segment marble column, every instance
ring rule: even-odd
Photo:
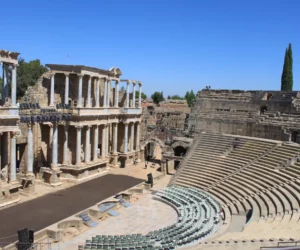
[[[10,177],[10,181],[16,181],[16,134],[15,132],[11,132],[10,145]]]
[[[108,156],[110,152],[109,148],[110,144],[110,139],[109,141],[110,137],[110,124],[108,124],[106,128],[106,146],[105,148],[106,152],[106,156]]]
[[[77,107],[82,107],[82,89],[83,75],[78,75],[79,79],[78,90],[78,98]]]
[[[115,85],[115,105],[113,106],[118,107],[119,107],[119,82],[120,81],[116,80]]]
[[[106,157],[105,146],[106,142],[105,138],[106,140],[106,125],[103,125],[102,130],[102,137],[101,152],[101,157],[104,158]]]
[[[117,147],[118,131],[118,123],[115,123],[114,126],[113,141],[113,153],[117,153]]]
[[[30,122],[28,125],[27,143],[27,173],[33,173],[33,163],[34,157],[33,142],[33,138],[32,125]]]
[[[91,107],[91,82],[92,78],[91,76],[87,76],[89,77],[88,79],[88,83],[87,98],[87,103],[86,107]]]
[[[82,127],[78,126],[75,128],[77,129],[76,148],[76,165],[80,164],[81,162],[81,128]]]
[[[96,161],[98,158],[98,153],[97,155],[98,147],[98,140],[99,138],[98,131],[99,133],[98,129],[98,125],[95,125],[94,128],[94,134],[93,149],[93,161]]]
[[[70,126],[66,125],[64,127],[65,136],[64,137],[63,153],[63,164],[69,164],[68,149],[68,133],[69,127]]]
[[[55,78],[55,74],[53,73],[51,73],[51,80],[50,95],[50,105],[48,106],[54,106],[54,94]]]
[[[128,151],[128,123],[124,123],[125,128],[124,137],[124,153],[127,153]]]
[[[1,159],[2,157],[0,164],[2,164],[1,167],[6,169],[6,178],[7,178],[9,174],[8,169],[8,138],[8,132],[3,132],[1,136],[1,142],[2,152]]]
[[[97,81],[96,94],[96,107],[99,107],[100,105],[100,80],[98,77]]]
[[[90,155],[91,157],[90,148],[90,130],[91,126],[87,126],[86,130],[85,145],[85,161],[86,163],[90,162]]]
[[[53,130],[52,147],[52,167],[55,167],[57,165],[58,161],[58,127],[56,123],[53,123]]]
[[[139,151],[140,151],[140,122],[137,122],[136,133],[136,149],[134,150]]]
[[[130,82],[128,80],[126,88],[126,108],[129,108],[129,86]]]
[[[5,103],[5,101],[8,96],[8,88],[7,73],[7,67],[5,63],[3,63],[3,75],[2,80],[3,78],[2,87],[2,105],[6,104]]]
[[[107,86],[107,107],[110,107],[111,91],[111,81],[112,80],[108,79]]]
[[[12,73],[11,90],[11,106],[15,106],[17,105],[16,103],[16,99],[17,83],[17,66],[18,65],[14,64],[12,66]]]
[[[132,101],[133,99],[132,103],[132,107],[135,108],[135,100],[136,102],[135,97],[135,88],[136,84],[137,83],[133,82],[133,94]]]
[[[139,97],[138,104],[138,108],[141,108],[141,103],[142,97],[141,99],[142,89],[142,83],[139,83]]]
[[[131,123],[131,136],[130,140],[131,138],[130,145],[130,151],[133,152],[134,150],[134,123]]]
[[[104,77],[104,91],[103,96],[104,94],[103,99],[103,107],[107,107],[107,81]]]
[[[64,103],[67,104],[68,104],[69,94],[69,74],[67,73],[65,73],[65,92]]]

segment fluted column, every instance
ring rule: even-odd
[[[78,90],[78,100],[77,107],[82,107],[82,87],[83,75],[78,75],[79,79]]]
[[[130,151],[133,152],[134,150],[134,123],[131,123],[131,136],[130,140],[131,138],[130,145]]]
[[[113,106],[118,107],[119,107],[119,82],[117,79],[115,82],[115,105]]]
[[[96,107],[99,107],[100,105],[100,80],[98,77],[97,81],[96,94]]]
[[[77,129],[76,148],[76,165],[81,163],[81,128],[82,127],[78,126],[75,128]]]
[[[117,153],[117,147],[118,131],[118,123],[115,123],[114,126],[113,141],[113,153]]]
[[[89,77],[88,80],[88,84],[87,99],[87,105],[85,106],[90,107],[91,107],[91,83],[92,77],[91,76],[87,76]]]
[[[128,151],[128,123],[124,123],[125,128],[124,135],[124,153],[127,153]]]
[[[102,137],[101,152],[101,157],[104,158],[106,157],[105,147],[106,141],[106,125],[103,125],[102,130]]]
[[[58,161],[58,127],[56,123],[53,123],[53,130],[52,147],[52,167],[55,167],[57,165]]]
[[[65,73],[65,92],[64,103],[67,104],[68,104],[69,96],[69,74],[67,73]]]
[[[2,80],[3,78],[2,87],[2,105],[6,104],[5,103],[5,101],[8,96],[8,88],[7,73],[7,67],[5,63],[3,63],[3,75]]]
[[[50,95],[50,105],[48,106],[54,106],[54,94],[55,78],[55,74],[53,73],[51,73],[51,80]]]
[[[11,106],[16,106],[16,99],[17,83],[17,66],[18,65],[14,64],[12,66],[12,74],[11,91]]]
[[[111,92],[111,81],[109,78],[107,81],[107,107],[110,107],[110,102],[111,94],[110,96]]]
[[[98,137],[99,139],[98,131],[99,133],[98,129],[98,125],[95,125],[94,128],[94,133],[93,148],[93,161],[96,161],[98,158],[98,153],[97,155],[98,147]]]
[[[132,107],[135,108],[135,88],[136,84],[137,83],[133,82],[133,97],[132,98],[133,102],[132,103]]]
[[[27,173],[33,173],[33,160],[34,156],[33,145],[33,140],[32,125],[30,122],[28,125],[27,142]]]
[[[108,80],[104,79],[104,91],[103,96],[104,94],[103,99],[103,107],[107,107],[107,81]]]
[[[142,83],[139,83],[139,95],[138,108],[141,108],[141,103],[142,97],[141,99],[142,89]]]
[[[10,180],[12,181],[16,181],[16,134],[15,132],[11,132],[10,147],[11,145],[10,158]]]
[[[69,126],[65,125],[64,128],[64,135],[65,133],[64,139],[63,154],[63,164],[69,164],[68,149],[68,132]]]
[[[130,82],[128,80],[126,88],[126,108],[129,108],[129,86]]]
[[[140,144],[139,146],[140,142],[140,122],[137,122],[136,133],[136,151],[139,151],[140,149]]]
[[[90,148],[90,130],[91,126],[87,126],[86,130],[85,151],[85,161],[86,163],[90,162],[90,155],[91,157]]]
[[[110,152],[109,149],[110,143],[110,139],[109,141],[110,137],[110,125],[109,123],[106,127],[106,156],[108,156]]]

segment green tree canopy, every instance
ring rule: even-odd
[[[293,87],[293,64],[292,51],[292,47],[290,43],[287,49],[286,47],[283,69],[281,79],[281,90],[284,91],[292,91]]]
[[[47,71],[47,68],[41,64],[40,60],[36,59],[29,62],[25,62],[24,58],[20,58],[18,64],[19,64],[17,68],[17,98],[23,97],[28,87],[34,85],[41,75]]]
[[[163,92],[154,92],[151,97],[154,103],[158,104],[160,101],[164,101]]]
[[[144,100],[148,97],[147,96],[146,94],[142,92],[141,95],[142,100]],[[135,91],[135,98],[138,99],[139,97],[139,91]]]
[[[169,99],[176,100],[184,100],[185,98],[178,95],[173,95],[172,97],[171,95]]]
[[[196,98],[195,94],[194,93],[192,89],[189,93],[189,91],[186,92],[185,98],[187,102],[189,107],[191,107],[193,103]]]

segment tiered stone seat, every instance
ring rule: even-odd
[[[282,143],[275,141],[254,139],[245,137],[241,137],[241,142],[236,149],[230,152],[225,157],[225,154],[202,155],[200,150],[192,152],[186,165],[181,167],[181,173],[177,178],[175,184],[186,187],[192,186],[201,189],[210,194],[220,203],[222,207],[227,207],[231,215],[247,212],[251,209],[252,215],[245,227],[244,232],[226,233],[216,239],[221,241],[261,239],[262,238],[270,239],[275,237],[296,238],[300,238],[300,194],[300,163],[296,161],[299,156],[300,150],[299,145]]]

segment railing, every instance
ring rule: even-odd
[[[266,250],[279,248],[280,249],[284,248],[285,249],[289,250],[300,249],[299,247],[300,245],[300,241],[293,241],[295,242],[289,241],[282,241],[284,242],[279,242],[278,241],[277,246],[260,247],[260,250]]]

